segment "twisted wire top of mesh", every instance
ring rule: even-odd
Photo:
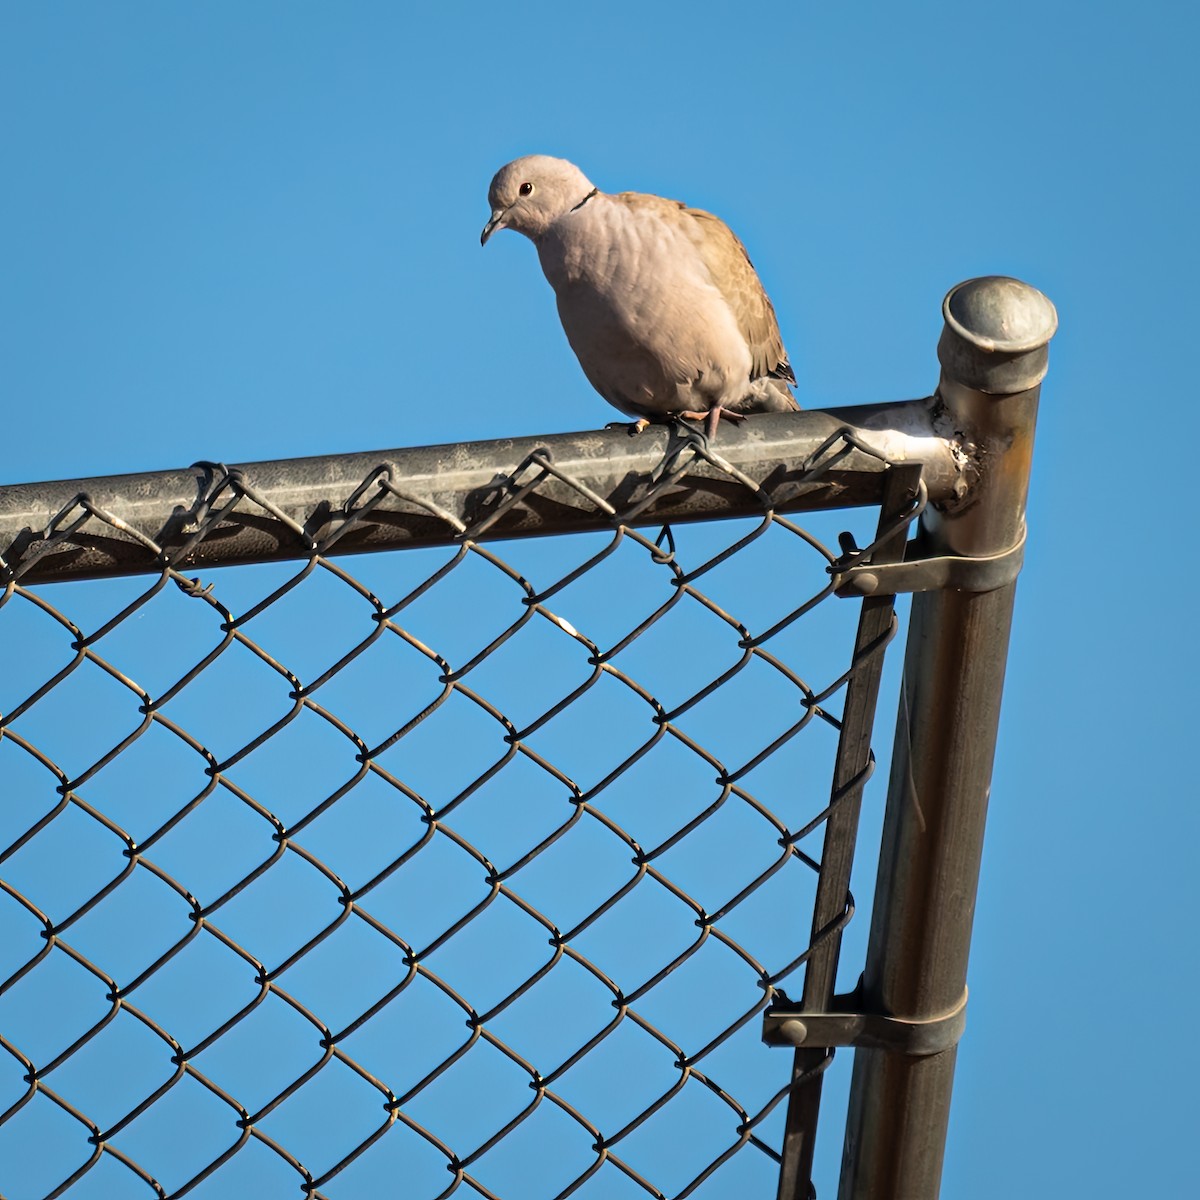
[[[0,769],[8,783],[0,850],[0,1096],[5,1195],[56,1195],[93,1185],[172,1196],[207,1187],[267,1194],[291,1181],[313,1196],[361,1196],[402,1177],[405,1195],[688,1195],[718,1177],[733,1191],[772,1189],[790,1064],[760,1046],[755,1018],[806,959],[840,699],[850,672],[854,607],[829,603],[832,550],[771,507],[757,481],[694,446],[665,466],[656,487],[682,486],[697,455],[761,501],[757,519],[681,528],[669,550],[629,524],[649,500],[618,510],[538,453],[503,483],[473,528],[378,470],[324,506],[345,518],[319,541],[235,472],[218,474],[205,514],[170,552],[84,497],[52,519],[35,545],[59,553],[110,533],[140,541],[152,578],[71,585],[52,599],[20,582],[38,550],[8,563],[0,626],[10,667],[0,695]],[[237,510],[244,519],[283,524],[307,547],[300,562],[212,571],[206,582],[179,566]],[[340,538],[396,501],[419,508],[453,532],[455,548],[361,556],[351,572],[332,557]],[[608,532],[486,545],[477,540],[512,508],[534,503],[550,481],[604,515]]]

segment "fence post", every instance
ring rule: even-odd
[[[969,948],[1016,581],[988,591],[941,590],[918,593],[913,600],[872,920],[862,988],[863,1010],[923,1022],[953,1011],[964,999]],[[1021,542],[1039,392],[1057,317],[1050,301],[1034,288],[1011,278],[987,277],[962,283],[948,294],[943,306],[945,326],[938,349],[942,372],[938,395],[974,466],[974,477],[963,503],[927,511],[922,523],[923,554],[975,558],[997,555]],[[920,1056],[879,1049],[856,1049],[839,1192],[841,1200],[934,1200],[939,1190],[956,1054],[955,1047]]]

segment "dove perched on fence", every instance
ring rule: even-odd
[[[635,193],[603,194],[574,164],[554,157],[533,155],[516,159],[496,173],[489,190],[490,217],[481,234],[481,245],[498,229],[511,228],[535,243],[544,274],[554,289],[562,326],[588,380],[607,402],[636,420],[635,430],[676,417],[704,420],[707,436],[713,437],[722,418],[740,422],[746,413],[791,411],[799,408],[787,384],[795,382],[772,305],[740,240],[714,215],[655,195]]]

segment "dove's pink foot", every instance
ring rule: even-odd
[[[682,418],[703,421],[705,434],[709,440],[714,440],[719,422],[722,418],[735,423],[740,423],[745,420],[745,414],[735,412],[717,405],[706,412],[694,411],[685,411],[676,415]]]

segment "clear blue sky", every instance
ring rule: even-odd
[[[986,272],[1017,275],[1045,290],[1060,310],[1038,437],[1027,560],[1020,588],[972,960],[970,1025],[960,1055],[944,1187],[946,1197],[1190,1195],[1194,1182],[1196,1050],[1184,1017],[1196,993],[1197,789],[1187,756],[1195,714],[1190,465],[1157,455],[1195,445],[1194,360],[1196,249],[1196,14],[1189,5],[1020,0],[1001,6],[951,4],[504,4],[272,3],[0,3],[0,383],[5,425],[4,483],[175,467],[203,458],[234,462],[598,427],[614,416],[584,381],[559,329],[532,247],[512,234],[478,247],[492,172],[515,155],[540,151],[572,158],[604,189],[656,191],[720,213],[745,240],[775,303],[806,408],[912,397],[933,389],[942,294],[958,280]],[[820,1189],[830,1196],[839,1146],[827,1128]]]

